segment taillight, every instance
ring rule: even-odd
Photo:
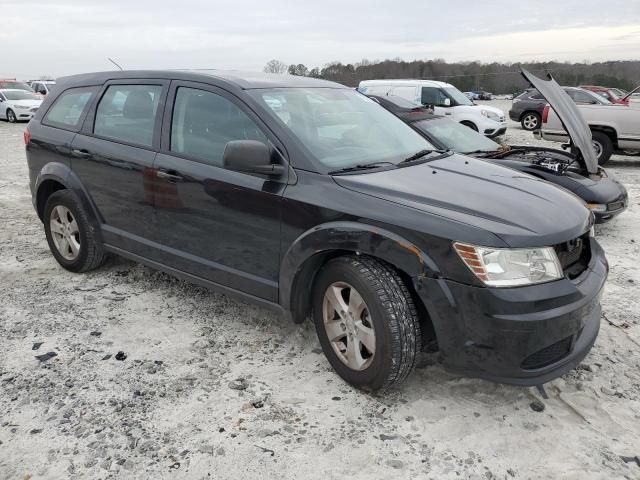
[[[28,129],[25,129],[24,133],[23,131],[23,137],[25,145],[28,145],[31,139],[31,135]]]
[[[547,123],[550,107],[549,105],[545,105],[542,116],[542,123]]]

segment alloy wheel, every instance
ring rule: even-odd
[[[65,260],[72,261],[78,257],[80,250],[80,234],[78,225],[70,210],[66,206],[58,205],[51,210],[49,225],[53,242],[57,250]]]
[[[599,159],[600,159],[601,156],[603,151],[603,147],[601,143],[599,141],[593,140],[593,146],[596,154],[596,158]]]
[[[12,110],[8,110],[7,113],[7,120],[11,123],[16,123],[17,119],[14,112]]]
[[[538,120],[537,116],[530,114],[524,117],[522,122],[525,129],[529,130],[533,130],[537,128],[538,126]]]
[[[371,363],[375,354],[376,344],[376,338],[368,307],[357,290],[347,283],[341,282],[335,282],[328,287],[324,295],[323,304],[323,316],[325,331],[333,349],[340,360],[352,370],[361,371],[366,369]]]

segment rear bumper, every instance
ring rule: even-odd
[[[455,372],[503,383],[522,385],[535,385],[545,383],[571,370],[588,354],[598,334],[601,314],[600,299],[608,271],[608,266],[602,248],[591,238],[591,260],[588,268],[575,280],[566,279],[534,286],[502,289],[473,287],[442,279],[427,279],[417,283],[416,287],[431,317],[436,333],[440,350],[444,357],[444,366]]]

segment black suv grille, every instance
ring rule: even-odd
[[[555,245],[555,250],[563,270],[566,276],[572,279],[580,275],[588,266],[590,259],[590,244],[589,233],[585,235],[561,244]]]
[[[568,355],[571,349],[573,336],[569,336],[547,347],[536,352],[525,359],[521,364],[521,368],[525,369],[525,370],[541,368],[552,364],[560,360]]]

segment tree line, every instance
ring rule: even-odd
[[[349,86],[356,87],[361,80],[405,78],[438,80],[453,84],[462,91],[488,91],[499,94],[520,92],[528,86],[520,74],[520,68],[524,68],[539,76],[551,73],[561,85],[573,86],[589,84],[621,88],[629,91],[640,84],[640,61],[617,61],[572,63],[568,62],[484,63],[478,61],[449,63],[442,59],[405,61],[397,58],[383,61],[372,61],[365,59],[360,62],[345,64],[338,62],[332,62],[321,68],[315,67],[309,68],[303,64],[287,64],[275,59],[268,61],[264,68],[264,72],[306,76],[334,81]]]

